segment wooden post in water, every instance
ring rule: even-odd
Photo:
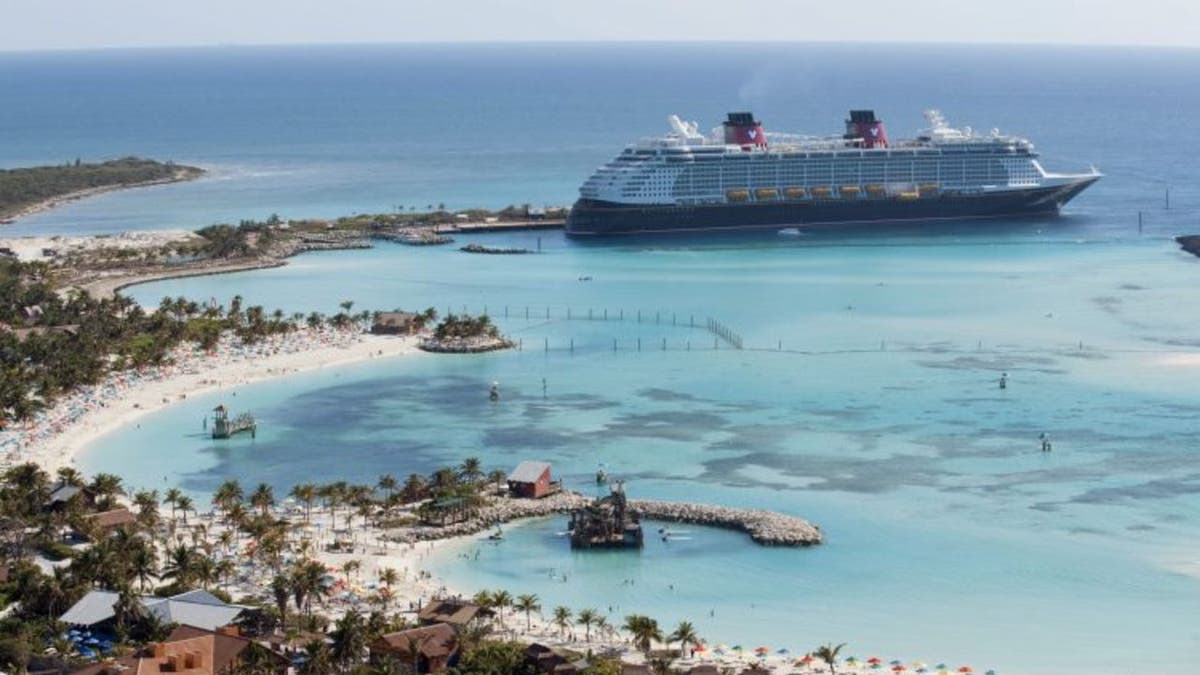
[[[1170,195],[1169,186],[1165,187],[1164,200],[1164,209],[1169,211],[1170,207]]]
[[[603,311],[603,320],[606,321],[608,320],[608,314],[607,309],[606,307]]]
[[[619,310],[619,320],[623,321],[623,308]]]
[[[570,340],[570,351],[573,355],[574,351],[574,341],[573,336]]]
[[[525,317],[527,321],[529,320],[530,316],[529,308],[530,307],[526,306],[525,311]]]
[[[615,353],[617,350],[617,339],[614,338],[613,341],[613,352]]]
[[[1140,235],[1143,231],[1143,212],[1138,210],[1138,231]]]
[[[547,337],[545,338],[544,339],[544,351],[548,353],[548,337]]]
[[[662,338],[662,351],[666,351],[666,337]]]
[[[569,321],[571,318],[571,308],[569,307],[568,306],[566,316]]]
[[[780,340],[779,339],[778,344],[777,351],[782,351],[782,341]]]
[[[508,318],[509,314],[508,307],[506,304],[504,307],[504,317],[507,318]]]
[[[641,350],[642,345],[642,341],[640,337],[638,337],[637,340],[637,351],[640,352]]]

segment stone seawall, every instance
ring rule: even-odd
[[[801,518],[764,510],[735,508],[704,504],[650,500],[630,500],[629,505],[645,519],[716,527],[746,532],[755,543],[767,546],[807,546],[822,543],[822,533],[819,527]],[[539,500],[502,498],[494,500],[470,520],[443,527],[419,526],[408,528],[392,538],[406,541],[443,539],[479,533],[501,524],[523,519],[563,514],[591,503],[593,499],[574,492],[563,492]]]

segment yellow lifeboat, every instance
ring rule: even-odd
[[[865,188],[868,194],[874,197],[880,197],[885,195],[886,191],[883,185],[876,184],[868,184]]]
[[[805,192],[804,188],[798,187],[789,187],[784,190],[785,196],[790,199],[799,199],[805,197]]]
[[[841,186],[839,189],[841,195],[845,198],[850,198],[857,197],[861,191],[858,186]]]
[[[906,191],[898,194],[898,198],[903,201],[916,200],[920,198],[920,193],[916,191]]]
[[[746,201],[749,197],[749,190],[729,190],[726,194],[728,201]]]
[[[755,190],[755,198],[761,200],[772,200],[778,198],[778,190],[771,188],[760,188]]]
[[[813,197],[818,199],[827,198],[833,193],[829,187],[819,186],[819,187],[810,188],[810,192]]]

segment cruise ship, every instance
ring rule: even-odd
[[[1102,176],[1093,166],[1087,173],[1063,174],[1045,171],[1030,140],[993,131],[983,134],[950,126],[937,110],[924,113],[929,125],[914,138],[890,142],[883,122],[870,110],[852,110],[843,135],[819,137],[767,132],[751,112],[736,112],[706,136],[698,131],[698,124],[669,116],[670,133],[631,145],[585,180],[566,224],[568,234],[578,236],[757,229],[785,229],[856,223],[864,224],[1051,215]]]

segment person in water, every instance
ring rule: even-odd
[[[1007,385],[1007,372],[1003,372],[999,380],[999,388],[1002,390],[1006,389]]]

